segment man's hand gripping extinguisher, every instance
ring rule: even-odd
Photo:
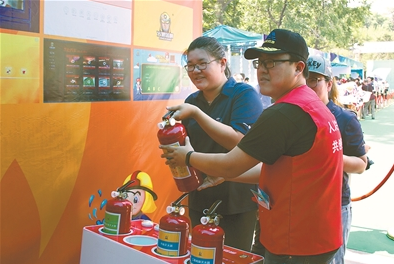
[[[202,212],[206,215],[201,218],[201,224],[194,227],[192,231],[191,250],[191,254],[190,263],[192,264],[205,263],[222,264],[223,258],[224,235],[224,231],[219,225],[219,220],[222,217],[215,212],[218,206],[222,201],[218,199],[211,207],[210,209],[206,209]]]
[[[127,198],[127,187],[134,182],[134,180],[130,180],[116,190],[111,193],[112,199],[107,202],[105,215],[103,232],[108,234],[117,235],[122,234],[126,234],[130,233],[131,224],[130,222],[132,211],[132,206],[131,202]]]
[[[185,127],[180,123],[176,123],[175,119],[171,117],[174,113],[174,111],[170,111],[162,117],[162,122],[158,123],[159,130],[157,134],[160,144],[164,145],[177,146],[184,146],[187,133]],[[170,168],[174,179],[176,184],[179,191],[184,192],[189,192],[194,190],[202,184],[203,180],[201,172],[191,167],[185,166],[180,167]]]
[[[163,216],[160,220],[159,227],[159,235],[157,247],[157,253],[162,255],[171,256],[183,256],[187,254],[187,250],[189,234],[190,230],[190,219],[183,215],[185,212],[184,206],[180,204],[183,199],[189,194],[184,192],[177,200],[167,207],[167,215]]]

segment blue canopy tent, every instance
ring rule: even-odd
[[[344,75],[347,77],[354,77],[352,78],[361,77],[359,78],[363,79],[364,72],[363,69],[363,65],[361,62],[353,60],[353,59],[341,56],[334,53],[330,53],[330,58],[333,69],[333,73],[336,68],[338,75],[335,75],[341,77],[340,75]]]
[[[244,30],[238,29],[225,25],[221,25],[214,28],[203,33],[204,36],[213,37],[217,39],[219,43],[226,46],[229,45],[233,45],[240,46],[244,45],[249,47],[251,46],[255,46],[258,42],[262,42],[264,35],[246,31]]]
[[[223,45],[227,52],[227,59],[230,65],[230,68],[233,73],[239,73],[243,72],[252,81],[256,80],[256,74],[254,69],[252,69],[250,61],[244,59],[243,53],[247,48],[256,46],[257,45],[261,45],[264,39],[264,34],[259,34],[239,29],[224,25],[221,25],[214,28],[203,33],[203,36],[213,37],[217,39],[219,43]]]

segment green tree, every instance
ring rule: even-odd
[[[394,41],[394,9],[389,16],[383,16],[371,13],[369,0],[334,0],[203,0],[203,32],[222,24],[252,32],[266,34],[276,28],[284,28],[298,32],[305,38],[309,47],[326,52],[330,52],[361,61],[366,66],[366,60],[394,59],[394,53],[364,54],[354,54],[354,44],[362,45],[366,41]],[[348,5],[355,1],[357,5]]]
[[[293,0],[283,0],[279,1],[275,0],[240,0],[240,4],[239,6],[242,10],[243,17],[240,23],[239,27],[248,31],[260,33],[267,34],[274,29],[282,27],[283,20],[285,16],[289,6]]]
[[[358,36],[363,26],[370,7],[366,0],[360,0],[361,5],[356,7],[347,7],[348,0],[238,0],[203,0],[204,13],[204,31],[213,28],[218,25],[224,24],[253,32],[267,34],[275,28],[286,28],[298,32],[303,35],[310,47],[325,51],[335,47],[339,47],[348,49],[354,45],[356,41],[360,41]],[[241,16],[237,20],[233,17],[237,15]]]
[[[347,7],[347,0],[316,0],[302,1],[292,1],[292,9],[287,14],[284,20],[283,27],[299,32],[306,40],[309,46],[316,49],[324,51],[328,51],[334,47],[348,48],[352,47],[364,23],[364,18],[369,12],[369,4],[356,7]]]
[[[239,0],[203,0],[203,31],[206,31],[212,29],[217,26],[222,25],[227,25],[233,27],[238,27],[243,16],[241,9],[238,8]]]

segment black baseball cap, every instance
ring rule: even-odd
[[[294,54],[300,56],[305,63],[307,61],[309,54],[307,45],[303,37],[299,34],[288,30],[282,29],[276,29],[271,31],[265,40],[262,46],[258,47],[250,48],[245,51],[244,56],[247,59],[255,59],[260,57],[261,53],[272,54],[276,54],[287,53]]]

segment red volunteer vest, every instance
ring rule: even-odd
[[[306,86],[301,86],[293,90],[275,103],[290,103],[300,107],[311,116],[317,127],[317,133],[312,148],[307,152],[296,157],[284,156],[280,157],[273,165],[264,164],[261,171],[259,187],[270,196],[271,211],[259,206],[259,213],[261,228],[260,242],[272,253],[280,255],[315,255],[325,253],[339,248],[342,244],[341,207],[341,193],[343,166],[343,157],[341,136],[335,118],[317,96],[314,91]]]

